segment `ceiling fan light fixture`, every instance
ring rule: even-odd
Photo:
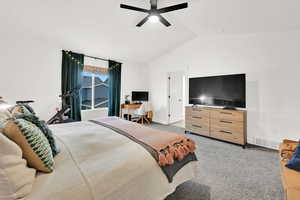
[[[175,5],[162,8],[158,8],[158,0],[150,0],[151,9],[146,9],[128,5],[124,4],[120,4],[120,8],[141,12],[149,14],[136,25],[138,27],[139,27],[143,26],[146,22],[155,23],[160,22],[166,26],[167,27],[171,26],[167,19],[164,18],[161,14],[162,14],[178,10],[184,9],[188,7],[188,3],[183,3]]]
[[[159,22],[159,17],[156,15],[151,15],[148,20],[150,21],[148,22],[155,23]]]

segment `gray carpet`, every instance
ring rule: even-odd
[[[196,142],[198,148],[196,152],[199,161],[197,165],[196,177],[192,180],[182,184],[177,188],[175,192],[166,198],[166,200],[283,200],[283,193],[281,183],[278,156],[277,152],[258,147],[253,146],[243,149],[239,146],[234,145],[199,136],[189,134],[187,135]],[[174,131],[180,133],[184,133],[184,129],[177,127],[154,124],[150,124],[151,127],[163,130]]]

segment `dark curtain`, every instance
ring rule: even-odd
[[[69,52],[63,51],[62,52],[62,83],[61,87],[62,91],[62,95],[69,91],[79,89],[81,88],[82,78],[81,74],[83,70],[84,56],[83,54],[79,54],[68,51]],[[74,120],[77,121],[81,121],[81,98],[78,91],[77,91],[73,97],[69,97],[66,99],[66,103],[71,106],[71,110],[69,113],[69,117]]]
[[[120,101],[121,81],[121,65],[123,64],[113,61],[109,60],[109,79],[108,83],[109,87],[108,108],[108,115],[111,116],[119,116],[120,112]]]

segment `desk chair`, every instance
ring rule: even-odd
[[[149,124],[150,124],[149,119],[148,121],[146,114],[147,116],[147,105],[146,103],[142,103],[140,107],[141,108],[136,109],[132,114],[132,116],[131,120],[135,122],[137,122],[141,121],[142,124],[144,124],[144,120]]]

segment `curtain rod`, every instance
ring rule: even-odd
[[[109,59],[102,58],[93,56],[91,56],[83,54],[86,58],[87,57],[91,58],[105,61],[109,61]],[[64,51],[68,51],[66,50],[61,50]],[[76,53],[78,52],[73,52],[75,53]],[[70,51],[72,52],[74,51]],[[113,61],[113,60],[112,59],[112,61]]]
[[[96,59],[106,61],[110,61],[107,59],[101,58],[87,55],[84,54],[85,57]]]

